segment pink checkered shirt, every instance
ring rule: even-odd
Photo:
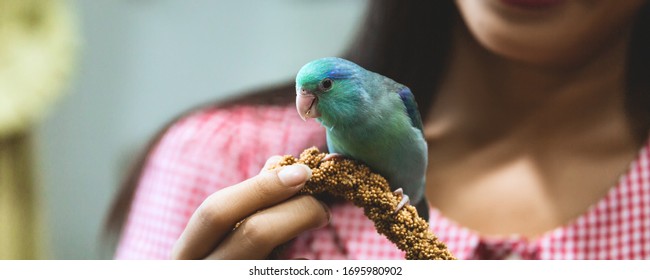
[[[311,146],[325,147],[324,129],[314,122],[303,122],[297,115],[293,106],[249,106],[242,105],[221,109],[209,109],[194,113],[177,122],[169,129],[149,155],[115,257],[119,259],[169,259],[171,247],[180,235],[193,212],[209,194],[253,176],[259,172],[266,159],[272,155],[292,154],[297,155],[304,149]],[[637,159],[631,163],[626,174],[622,174],[617,184],[598,202],[572,222],[534,239],[519,237],[488,239],[446,218],[437,209],[431,209],[430,221],[431,229],[459,259],[650,259],[650,153],[647,145],[639,151]],[[297,238],[286,251],[286,258],[303,257],[311,259],[403,259],[405,255],[383,236],[377,234],[372,223],[364,215],[361,209],[349,204],[342,203],[333,206],[331,225],[305,233]]]

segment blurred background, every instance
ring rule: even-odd
[[[42,227],[34,227],[43,241],[38,258],[53,259],[90,259],[111,258],[113,250],[102,245],[101,232],[105,217],[121,180],[138,153],[159,128],[185,110],[203,103],[228,98],[244,91],[290,80],[304,63],[316,58],[341,54],[357,29],[364,12],[366,0],[279,0],[273,1],[227,0],[210,1],[206,0],[183,1],[163,0],[78,0],[67,2],[77,31],[74,56],[61,96],[46,109],[47,113],[30,128],[33,141],[36,207]],[[47,3],[53,0],[32,1]]]

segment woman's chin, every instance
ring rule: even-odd
[[[635,13],[642,7],[644,0],[619,1],[607,0],[577,0],[573,1],[559,0],[487,0],[483,1],[457,0],[456,3],[467,29],[482,46],[500,56],[523,62],[547,65],[560,65],[580,63],[582,59],[590,57],[596,52],[618,40],[622,39],[633,22]]]

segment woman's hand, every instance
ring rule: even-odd
[[[294,196],[311,176],[311,171],[306,165],[297,165],[287,166],[273,170],[267,170],[270,166],[278,162],[282,157],[274,156],[269,159],[262,170],[258,175],[238,184],[228,187],[209,196],[193,214],[180,238],[176,243],[172,252],[172,259],[265,259],[274,248],[292,239],[304,231],[321,227],[329,222],[329,209],[313,197],[308,195]],[[235,224],[244,220],[234,231]]]

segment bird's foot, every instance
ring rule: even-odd
[[[404,194],[403,189],[401,188],[399,188],[392,193],[397,196],[401,196],[401,200],[398,204],[394,212],[395,213],[396,213],[405,206],[408,205],[409,205],[410,200],[408,195]]]
[[[335,159],[341,159],[346,158],[342,155],[337,153],[329,153],[320,161],[322,162]]]

